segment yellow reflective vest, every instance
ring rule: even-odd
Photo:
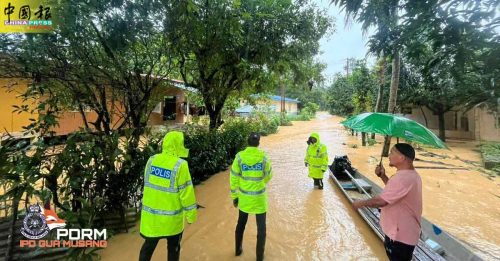
[[[316,138],[317,142],[308,146],[305,157],[304,161],[308,164],[308,169],[309,173],[308,176],[312,178],[322,179],[324,173],[327,169],[328,165],[328,158],[327,149],[325,145],[320,143],[320,139],[318,133],[313,133],[309,136]]]
[[[235,158],[232,165],[230,177],[230,183],[231,197],[233,200],[238,198],[238,207],[243,212],[251,214],[261,214],[267,212],[267,198],[266,185],[272,177],[272,169],[271,164],[265,152],[255,147],[247,147],[246,149],[238,153]]]
[[[181,233],[184,229],[184,218],[190,223],[196,222],[197,216],[197,205],[193,186],[187,162],[178,156],[187,156],[187,151],[184,147],[184,138],[182,132],[168,132],[163,141],[163,149],[161,154],[156,154],[149,159],[145,169],[140,229],[140,233],[146,237],[158,237],[174,235]]]

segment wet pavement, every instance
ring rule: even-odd
[[[293,126],[280,127],[279,133],[262,138],[260,147],[267,151],[273,165],[274,176],[268,186],[269,208],[267,215],[267,235],[265,260],[386,260],[383,244],[352,208],[349,203],[325,173],[325,190],[315,190],[303,164],[307,138],[311,132],[318,132],[322,143],[327,145],[330,164],[335,155],[347,154],[355,167],[362,173],[382,185],[372,172],[378,162],[382,145],[362,147],[359,137],[352,136],[338,122],[342,119],[321,112],[315,120],[308,122],[294,122]],[[473,150],[476,143],[453,141],[448,144],[452,151],[428,149],[417,151],[417,157],[422,160],[414,164],[425,168],[417,169],[423,178],[424,216],[439,226],[467,243],[483,258],[490,259],[500,256],[500,228],[494,224],[500,224],[499,192],[500,180],[496,178],[491,179],[480,173],[472,163],[481,161],[479,154]],[[229,170],[215,175],[195,189],[199,204],[205,207],[199,210],[199,219],[195,224],[187,225],[182,240],[181,260],[255,260],[256,224],[254,216],[249,217],[243,245],[243,256],[234,257],[234,233],[238,211],[232,205],[229,194]],[[142,241],[137,226],[127,234],[119,234],[109,240],[108,248],[100,252],[103,260],[137,260]],[[166,260],[166,241],[160,241],[152,260]],[[393,174],[394,170],[389,169],[385,160],[388,173]]]

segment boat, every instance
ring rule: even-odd
[[[484,260],[472,252],[470,248],[460,241],[428,220],[422,217],[421,222],[421,234],[420,239],[413,253],[413,260],[434,260],[438,261],[442,260],[455,261],[473,261]],[[379,194],[382,192],[382,188],[363,175],[356,169],[351,166],[350,162],[346,156],[336,156],[332,165],[329,166],[328,171],[330,177],[346,197],[351,203],[355,200],[367,199]],[[380,216],[380,210],[375,208],[365,208],[358,209],[359,215],[363,218],[377,236],[383,241],[384,235],[379,224]]]

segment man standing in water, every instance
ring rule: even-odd
[[[267,197],[266,186],[272,177],[272,171],[271,164],[265,152],[257,148],[259,146],[260,136],[258,133],[251,133],[248,139],[248,147],[241,152],[237,153],[232,165],[230,177],[230,189],[234,207],[239,207],[239,215],[235,233],[235,255],[239,257],[242,253],[242,247],[243,235],[249,214],[255,214],[257,223],[257,241],[256,252],[257,260],[263,260],[265,247],[266,235],[266,225]]]
[[[323,180],[322,182],[324,172],[327,170],[328,164],[328,158],[327,149],[325,145],[320,143],[319,133],[312,133],[309,138],[307,142],[308,146],[306,151],[306,155],[304,161],[306,167],[308,167],[309,174],[307,175],[314,179],[314,186],[318,186],[319,189],[323,189]]]
[[[399,261],[412,259],[414,249],[418,242],[421,229],[422,199],[422,183],[419,175],[414,168],[413,161],[415,158],[415,151],[411,145],[403,143],[398,143],[391,149],[389,157],[389,166],[397,168],[396,174],[389,179],[386,174],[385,169],[382,165],[376,167],[375,174],[380,177],[386,186],[380,195],[367,200],[354,201],[352,206],[356,209],[363,207],[381,208],[380,224],[385,236],[384,245],[388,256],[391,261],[397,260]]]
[[[170,131],[164,136],[162,147],[162,153],[150,157],[145,169],[144,180],[144,187],[141,216],[140,233],[145,240],[140,252],[139,260],[142,261],[150,260],[159,240],[163,238],[167,238],[168,248],[168,260],[171,261],[179,260],[180,252],[180,244],[184,227],[184,218],[190,224],[196,221],[197,217],[197,205],[188,165],[181,157],[187,157],[189,152],[184,146],[184,136],[182,132],[174,131]]]

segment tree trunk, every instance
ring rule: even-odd
[[[398,50],[395,50],[393,59],[392,64],[392,69],[391,86],[389,99],[388,110],[389,113],[393,113],[395,112],[397,97],[397,93],[399,84],[400,64],[400,59]],[[382,155],[386,157],[388,156],[390,147],[391,140],[390,136],[386,136],[384,143],[384,145]]]
[[[362,146],[366,146],[366,142],[367,134],[366,132],[362,132]]]
[[[280,89],[281,101],[280,105],[281,119],[281,125],[283,125],[285,121],[286,116],[286,112],[285,105],[286,105],[285,100],[285,87],[283,83],[281,81],[280,83]]]
[[[222,117],[221,113],[225,102],[226,97],[221,97],[223,98],[218,99],[216,103],[215,104],[208,99],[205,99],[205,105],[210,118],[209,129],[212,130],[217,129],[223,123],[222,121]]]
[[[445,132],[445,118],[444,116],[445,112],[443,111],[439,111],[438,114],[439,132],[439,138],[444,142],[446,141]]]
[[[381,110],[381,105],[383,92],[383,88],[385,84],[385,73],[386,63],[385,58],[382,51],[381,60],[382,60],[381,67],[379,73],[379,86],[378,91],[376,104],[374,112],[380,112]],[[375,139],[375,133],[372,133],[371,138],[371,139]]]
[[[395,51],[392,63],[392,67],[391,86],[389,100],[388,108],[388,112],[390,113],[394,113],[395,111],[397,99],[397,93],[399,85],[400,69],[400,60],[399,53],[396,49]]]
[[[212,110],[208,110],[210,120],[209,127],[210,130],[217,129],[220,125],[219,123],[221,122],[220,117],[221,117],[220,112],[221,111]]]

